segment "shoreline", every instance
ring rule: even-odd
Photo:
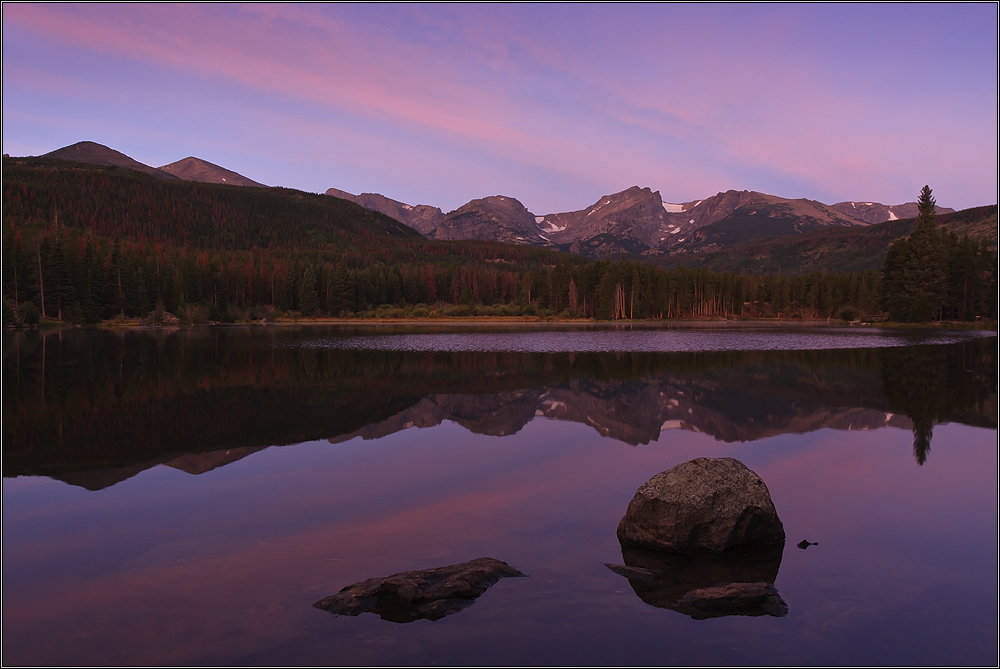
[[[997,322],[949,321],[925,323],[904,323],[885,321],[864,322],[858,321],[847,322],[836,319],[723,319],[658,319],[603,321],[591,319],[548,319],[540,317],[506,316],[453,317],[431,318],[312,318],[263,320],[228,323],[211,321],[202,323],[176,322],[153,324],[141,320],[109,321],[93,324],[64,323],[49,321],[32,328],[19,328],[7,327],[6,331],[53,331],[70,329],[145,330],[171,330],[200,327],[249,327],[342,326],[374,327],[439,326],[501,326],[539,328],[551,327],[613,329],[638,327],[651,328],[676,326],[731,327],[863,327],[923,329],[969,329],[997,331]]]

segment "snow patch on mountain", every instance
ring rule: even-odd
[[[536,225],[542,232],[549,233],[555,233],[565,231],[567,226],[559,226],[552,222],[545,222],[544,217],[535,217]]]

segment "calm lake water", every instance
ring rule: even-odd
[[[993,332],[855,328],[387,328],[377,329],[267,326],[137,332],[77,331],[3,335],[3,662],[8,665],[207,664],[991,665],[997,662],[998,597],[997,338]],[[737,458],[765,480],[788,537],[773,582],[789,609],[786,617],[729,615],[702,620],[646,602],[631,581],[604,565],[625,563],[616,527],[638,486],[660,471],[702,456]],[[365,578],[461,563],[481,556],[503,560],[529,577],[501,579],[466,609],[435,621],[389,622],[370,612],[348,618],[314,608],[313,603]]]

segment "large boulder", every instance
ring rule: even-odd
[[[479,558],[463,563],[418,571],[401,572],[390,576],[373,578],[345,587],[336,594],[316,602],[315,607],[340,615],[357,616],[364,612],[372,612],[389,621],[401,623],[422,619],[437,620],[471,606],[480,595],[503,577],[522,577],[526,575],[504,562],[491,558]]]
[[[653,477],[638,489],[618,527],[617,534],[621,544],[685,554],[713,554],[733,550],[784,544],[785,537],[783,526],[778,517],[766,485],[755,473],[733,458],[699,458],[681,464]]]

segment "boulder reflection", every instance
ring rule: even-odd
[[[775,545],[749,550],[736,550],[717,555],[682,555],[633,547],[623,543],[622,550],[624,565],[606,564],[612,571],[628,579],[630,585],[642,601],[653,606],[674,610],[696,619],[702,619],[734,615],[753,616],[769,615],[778,617],[786,615],[788,608],[773,586],[778,574],[784,545]],[[744,590],[733,589],[728,592],[709,592],[713,587],[722,584],[744,586]]]

